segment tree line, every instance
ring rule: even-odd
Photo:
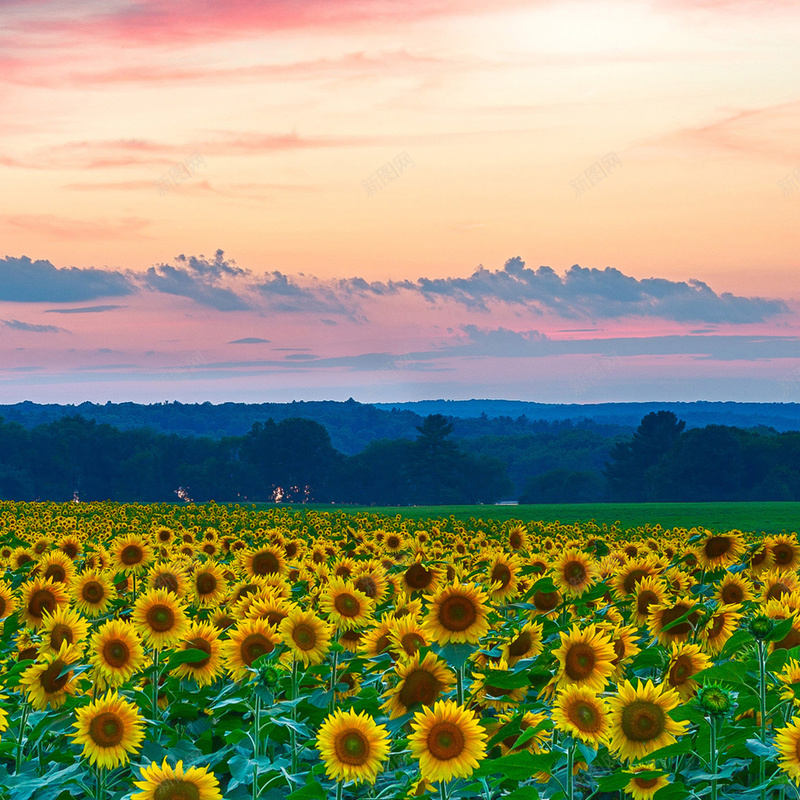
[[[191,498],[196,501],[249,502],[269,501],[401,504],[486,503],[514,492],[503,462],[489,456],[468,454],[450,439],[454,425],[441,415],[428,415],[417,428],[416,439],[376,440],[354,456],[346,456],[333,447],[324,425],[309,419],[291,418],[255,423],[245,435],[216,438],[159,433],[148,429],[123,430],[76,415],[30,428],[0,419],[0,498],[14,500],[100,500],[152,502]]]
[[[768,427],[744,428],[714,424],[690,429],[670,411],[648,413],[632,435],[562,426],[545,432],[510,435],[455,439],[453,420],[437,413],[426,416],[414,429],[415,437],[375,439],[351,456],[335,448],[325,427],[314,420],[292,417],[255,423],[245,435],[216,437],[169,434],[144,428],[125,430],[76,415],[29,427],[0,419],[0,498],[14,500],[100,500],[152,502],[190,498],[197,501],[244,502],[328,502],[387,505],[468,504],[517,499],[525,503],[751,500],[800,500],[800,431],[778,432]]]

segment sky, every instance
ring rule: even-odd
[[[682,0],[553,2],[508,0],[137,0],[0,0],[0,402],[254,402],[353,398],[363,402],[487,398],[573,403],[618,401],[717,400],[800,402],[800,5],[788,0]]]

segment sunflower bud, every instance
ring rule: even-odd
[[[729,712],[733,705],[733,699],[730,692],[721,686],[714,684],[701,687],[697,694],[697,702],[700,708],[706,713],[713,716],[723,715]]]
[[[765,640],[770,634],[774,627],[774,620],[764,615],[758,615],[750,619],[748,626],[750,631],[754,637],[759,640]]]
[[[270,664],[260,667],[258,671],[258,679],[262,686],[269,688],[276,686],[281,676],[281,670]]]

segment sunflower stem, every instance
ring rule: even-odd
[[[567,800],[574,800],[574,778],[573,774],[574,756],[574,741],[570,736],[567,745],[567,761],[566,788]]]
[[[464,706],[464,666],[463,664],[458,667],[457,672],[457,698],[459,706]]]
[[[28,702],[23,701],[22,706],[17,742],[16,765],[16,774],[18,774],[21,768],[24,746],[27,723],[31,708]]]
[[[153,660],[154,666],[151,681],[152,685],[151,700],[151,713],[153,722],[156,724],[156,741],[160,741],[160,727],[158,724],[159,711],[158,706],[158,695],[160,679],[159,650],[154,648],[153,655]]]
[[[330,690],[331,694],[329,710],[332,714],[335,709],[335,688],[337,684],[338,658],[338,652],[334,651],[332,659],[331,685]]]
[[[343,796],[343,791],[344,781],[337,782],[336,795],[336,800],[342,800]]]
[[[711,785],[711,800],[717,800],[718,796],[718,788],[716,775],[718,770],[717,730],[717,724],[715,716],[707,716],[710,728],[710,759]]]
[[[297,762],[298,758],[295,726],[290,727],[290,740],[292,767],[292,774],[297,774]],[[292,695],[291,700],[294,701],[298,695],[298,664],[297,659],[293,659],[292,666],[292,684],[291,689]],[[297,706],[293,702],[291,710],[292,720],[296,722],[297,716]],[[334,653],[334,664],[336,663]],[[334,667],[334,675],[335,673],[335,665]]]
[[[763,639],[758,639],[757,643],[757,647],[759,671],[759,694],[760,716],[760,738],[762,743],[766,745],[766,647]],[[759,758],[759,781],[761,788],[761,800],[765,800],[766,796],[765,775],[766,777],[766,765],[765,758],[762,754]]]

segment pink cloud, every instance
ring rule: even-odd
[[[149,238],[143,232],[151,223],[147,220],[137,217],[128,217],[115,220],[104,220],[88,221],[68,218],[51,214],[31,214],[27,215],[5,215],[0,220],[11,226],[32,232],[39,236],[68,241],[91,241],[97,239],[116,239]]]

